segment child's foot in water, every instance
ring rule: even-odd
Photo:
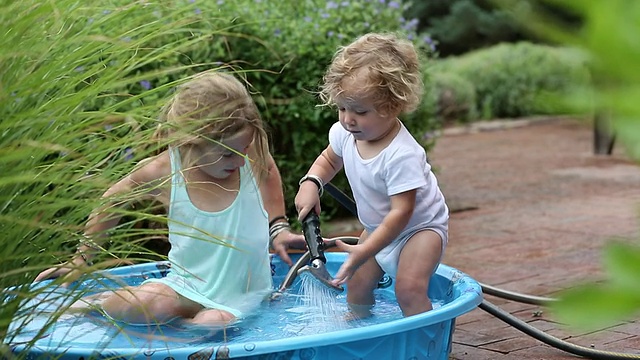
[[[348,304],[349,312],[345,315],[344,320],[348,322],[365,319],[371,317],[372,315],[371,309],[373,308],[373,305],[366,305]]]

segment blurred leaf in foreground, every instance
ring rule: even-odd
[[[603,255],[608,277],[603,283],[581,285],[562,293],[559,301],[552,304],[551,309],[554,313],[554,317],[560,321],[580,329],[593,330],[608,326],[638,314],[640,310],[640,254],[640,248],[632,245],[620,243],[612,243],[607,246]]]

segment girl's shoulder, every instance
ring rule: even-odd
[[[165,151],[158,155],[140,160],[130,175],[133,180],[139,183],[149,183],[164,179],[166,179],[171,173],[171,159],[168,151]]]

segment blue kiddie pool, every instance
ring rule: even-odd
[[[218,332],[179,324],[169,324],[153,326],[132,326],[111,321],[96,312],[85,314],[55,314],[54,310],[78,297],[78,289],[91,293],[124,285],[136,285],[150,277],[161,277],[171,270],[165,261],[121,267],[105,271],[87,280],[78,282],[72,290],[54,288],[49,280],[33,286],[38,292],[15,317],[5,342],[15,354],[27,355],[29,359],[47,358],[52,359],[190,359],[290,359],[313,360],[368,359],[449,359],[456,317],[473,310],[482,302],[481,286],[466,274],[445,265],[440,265],[432,279],[429,294],[435,310],[409,317],[403,317],[397,304],[392,286],[378,288],[375,293],[377,304],[373,311],[374,316],[366,320],[345,321],[346,295],[343,293],[322,304],[310,300],[303,290],[304,278],[295,278],[287,290],[275,299],[263,302],[255,315]],[[289,266],[273,257],[274,284],[281,284],[289,272]],[[346,257],[346,253],[328,252],[326,268],[333,275]]]

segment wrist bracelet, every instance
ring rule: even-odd
[[[288,222],[278,222],[280,223],[276,223],[269,228],[269,248],[273,250],[273,243],[278,234],[286,230],[289,231],[291,230],[290,226]]]
[[[102,250],[102,247],[99,245],[88,236],[89,235],[83,234],[83,237],[80,241],[79,239],[79,244],[87,247],[94,250]]]
[[[80,250],[80,249],[78,246],[76,250],[76,254],[79,254],[83,260],[86,265],[91,266],[93,265],[93,262],[90,260],[88,258],[84,252],[85,251]]]
[[[307,174],[301,178],[299,182],[299,187],[304,182],[308,180],[312,181],[313,183],[317,185],[318,189],[319,196],[322,196],[324,191],[324,184],[322,180],[319,176],[310,174]]]
[[[281,220],[284,220],[288,223],[289,220],[287,216],[283,215],[279,216],[277,216],[272,219],[269,223],[269,227],[271,228],[274,224]]]

